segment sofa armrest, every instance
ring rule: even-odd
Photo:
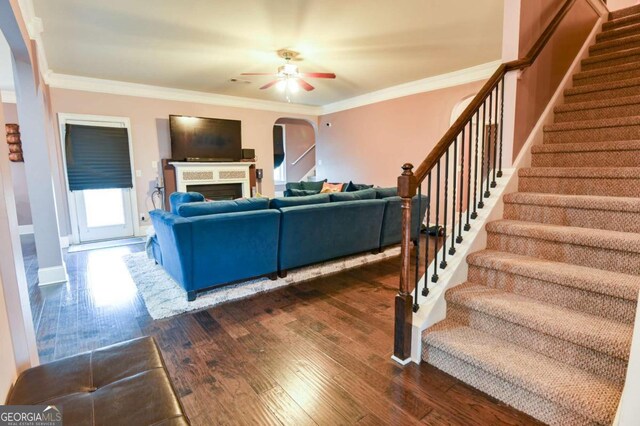
[[[166,271],[187,291],[193,290],[193,280],[191,263],[192,261],[192,232],[190,220],[162,210],[157,209],[150,212],[150,216],[156,233],[156,237],[162,253],[162,264]]]

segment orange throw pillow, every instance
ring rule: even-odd
[[[334,193],[341,192],[342,190],[343,185],[342,183],[338,183],[334,184],[335,183],[330,183],[324,182],[321,191],[319,192],[324,193]]]

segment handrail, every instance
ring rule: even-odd
[[[447,256],[456,255],[456,245],[463,243],[463,232],[470,232],[472,220],[478,217],[477,209],[485,208],[484,200],[491,196],[491,189],[497,186],[496,179],[502,176],[505,77],[508,72],[525,69],[533,64],[541,53],[576,0],[566,0],[538,39],[523,58],[501,64],[414,172],[412,163],[402,165],[403,172],[398,178],[398,194],[401,198],[402,231],[401,242],[401,265],[399,287],[395,300],[394,344],[394,359],[404,364],[410,359],[412,331],[412,311],[417,312],[420,307],[417,301],[420,285],[424,298],[429,294],[428,279],[428,270],[433,268],[430,282],[439,281],[439,270],[447,268]],[[432,242],[433,262],[429,264],[430,238],[424,239],[425,251],[421,251],[421,230],[422,220],[412,220],[413,217],[423,217],[429,224],[432,210],[435,217],[435,237]],[[413,277],[411,271],[411,255],[415,255]],[[425,179],[427,194],[423,198],[422,187]],[[421,263],[425,272],[422,280],[419,274]],[[416,250],[411,254],[412,240]],[[459,157],[460,170],[456,169]],[[432,198],[432,188],[436,191]]]
[[[436,164],[452,143],[453,139],[460,134],[463,128],[472,118],[476,111],[484,102],[487,97],[507,72],[515,70],[522,70],[531,66],[542,51],[576,0],[567,0],[526,55],[520,59],[501,64],[489,79],[482,87],[467,107],[431,151],[425,159],[417,168],[414,173],[417,182],[422,182],[428,173]]]
[[[300,161],[301,161],[303,157],[305,157],[310,151],[316,147],[316,146],[315,142],[314,144],[310,146],[307,150],[294,161],[290,164],[293,166],[295,165]]]

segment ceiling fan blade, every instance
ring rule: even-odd
[[[281,80],[277,79],[266,84],[259,88],[261,90],[267,89],[274,85],[275,84],[279,81]]]
[[[312,85],[305,81],[299,78],[298,77],[298,82],[301,87],[305,90],[307,91],[311,91],[315,89],[314,88]]]
[[[333,73],[321,73],[314,72],[310,73],[300,73],[300,77],[301,76],[309,78],[322,78],[335,79],[336,75]]]
[[[241,75],[250,76],[275,76],[278,74],[270,73],[241,73]]]

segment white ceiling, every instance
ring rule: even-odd
[[[125,0],[34,0],[36,16],[42,18],[44,29],[42,36],[49,66],[53,72],[58,73],[269,100],[282,101],[284,96],[274,88],[262,91],[257,88],[268,81],[269,77],[249,77],[251,84],[230,83],[229,78],[239,78],[242,72],[273,72],[283,62],[274,51],[287,47],[299,51],[304,60],[296,63],[302,72],[336,72],[337,80],[308,79],[317,90],[296,95],[291,102],[312,105],[323,105],[388,87],[493,61],[500,58],[503,0],[185,0],[181,1]]]

